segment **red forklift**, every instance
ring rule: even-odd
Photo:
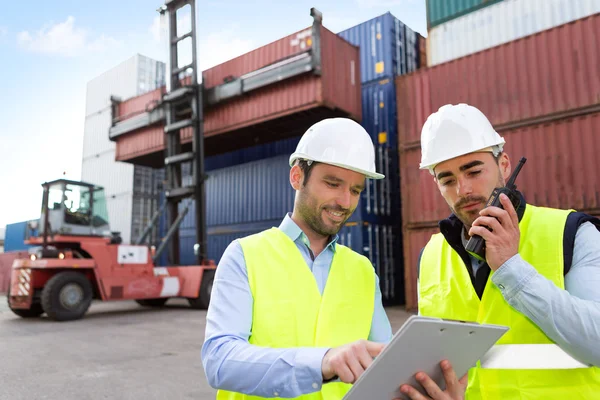
[[[105,301],[132,299],[145,306],[162,306],[171,297],[186,298],[192,308],[207,309],[216,267],[214,262],[207,259],[207,247],[205,218],[203,117],[204,91],[198,81],[196,30],[196,18],[191,18],[191,30],[186,33],[177,33],[177,11],[188,5],[192,16],[196,15],[194,0],[166,0],[159,12],[168,17],[169,31],[169,72],[167,80],[167,91],[161,101],[161,109],[165,114],[164,138],[166,147],[163,163],[166,175],[165,201],[139,239],[132,245],[122,244],[119,236],[110,232],[104,189],[93,184],[62,179],[43,184],[43,203],[38,236],[27,239],[27,243],[37,245],[29,251],[29,258],[14,260],[8,297],[9,308],[22,318],[37,317],[45,313],[52,319],[62,321],[80,319],[87,311],[93,299]],[[196,265],[179,265],[179,226],[191,204],[195,204],[196,242],[194,246]],[[144,242],[165,208],[167,212],[167,232],[155,251]],[[139,118],[117,126],[114,105],[119,101],[113,98],[113,123],[108,133],[111,140],[124,128],[133,129]],[[178,58],[179,46],[191,39],[192,63],[180,66]],[[181,129],[192,128],[193,138],[191,151],[183,149],[180,137]],[[190,185],[182,185],[182,163],[190,163],[192,179]],[[169,266],[161,267],[157,262],[166,250]]]
[[[25,243],[37,245],[29,249],[27,258],[16,259],[13,264],[9,292],[7,296],[9,308],[17,315],[25,318],[38,317],[45,313],[49,318],[60,321],[79,319],[86,313],[93,299],[105,301],[120,300],[135,300],[143,306],[161,307],[172,297],[186,298],[192,308],[206,309],[210,301],[210,296],[216,265],[211,261],[193,266],[156,266],[156,262],[167,247],[168,236],[162,242],[156,251],[147,245],[139,244],[130,245],[122,244],[119,234],[110,231],[105,197],[103,188],[87,183],[61,179],[43,184],[42,214],[39,227],[37,221],[30,223],[30,228],[39,232],[38,236],[28,238]],[[137,242],[143,242],[150,232],[151,223]],[[153,218],[154,224],[160,214],[160,209]],[[184,212],[179,215],[179,223],[184,216]]]

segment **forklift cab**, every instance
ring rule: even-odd
[[[40,234],[56,235],[54,234],[88,236],[111,236],[105,197],[103,188],[89,183],[60,179],[54,181],[43,183],[43,194],[42,211],[40,221]]]

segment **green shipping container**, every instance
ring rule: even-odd
[[[502,1],[503,0],[427,0],[427,14],[428,30],[443,23],[456,18],[474,11]]]

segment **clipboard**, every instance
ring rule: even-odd
[[[409,384],[426,396],[429,396],[415,378],[417,371],[424,371],[444,391],[445,381],[439,363],[446,358],[451,363],[459,379],[484,356],[487,351],[510,329],[504,326],[463,322],[413,315],[401,327],[389,343],[353,385],[343,400],[391,400],[397,398],[411,400],[398,390],[402,384]]]

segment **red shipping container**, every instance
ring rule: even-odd
[[[26,257],[28,253],[21,251],[16,251],[12,252],[0,253],[0,294],[5,294],[8,292],[11,273],[13,261],[18,257]]]
[[[506,141],[505,149],[511,160],[514,169],[521,157],[526,157],[527,161],[516,180],[517,187],[531,204],[557,208],[571,208],[594,214],[600,214],[600,181],[598,177],[600,162],[597,157],[600,152],[600,112],[596,113],[513,129],[499,131]],[[421,154],[420,147],[413,147],[401,153],[401,197],[403,225],[408,228],[414,228],[431,225],[448,216],[451,211],[441,195],[432,177],[427,170],[418,170]]]
[[[403,244],[404,266],[405,290],[405,308],[409,311],[417,311],[418,307],[417,278],[418,280],[417,268],[420,252],[430,239],[432,235],[440,231],[436,226],[435,228],[403,229]]]
[[[312,124],[326,117],[345,116],[361,121],[361,99],[359,49],[321,26],[321,75],[306,74],[258,89],[226,102],[205,109],[204,120],[205,154],[210,155],[302,134]],[[229,77],[237,77],[307,50],[311,46],[310,28],[286,37],[203,72],[204,83],[208,88],[219,84]],[[158,124],[116,137],[116,159],[156,167],[161,166],[163,161],[164,140],[163,125]],[[117,115],[134,115],[146,108],[150,101],[154,100],[154,94],[150,93],[120,104]],[[182,142],[191,148],[192,129],[183,129],[181,133]]]
[[[399,140],[404,146],[419,142],[421,129],[427,117],[445,104],[467,103],[477,107],[487,116],[495,127],[519,121],[524,122],[539,117],[586,108],[600,109],[600,76],[599,72],[600,58],[600,13],[567,24],[461,58],[397,78]]]

